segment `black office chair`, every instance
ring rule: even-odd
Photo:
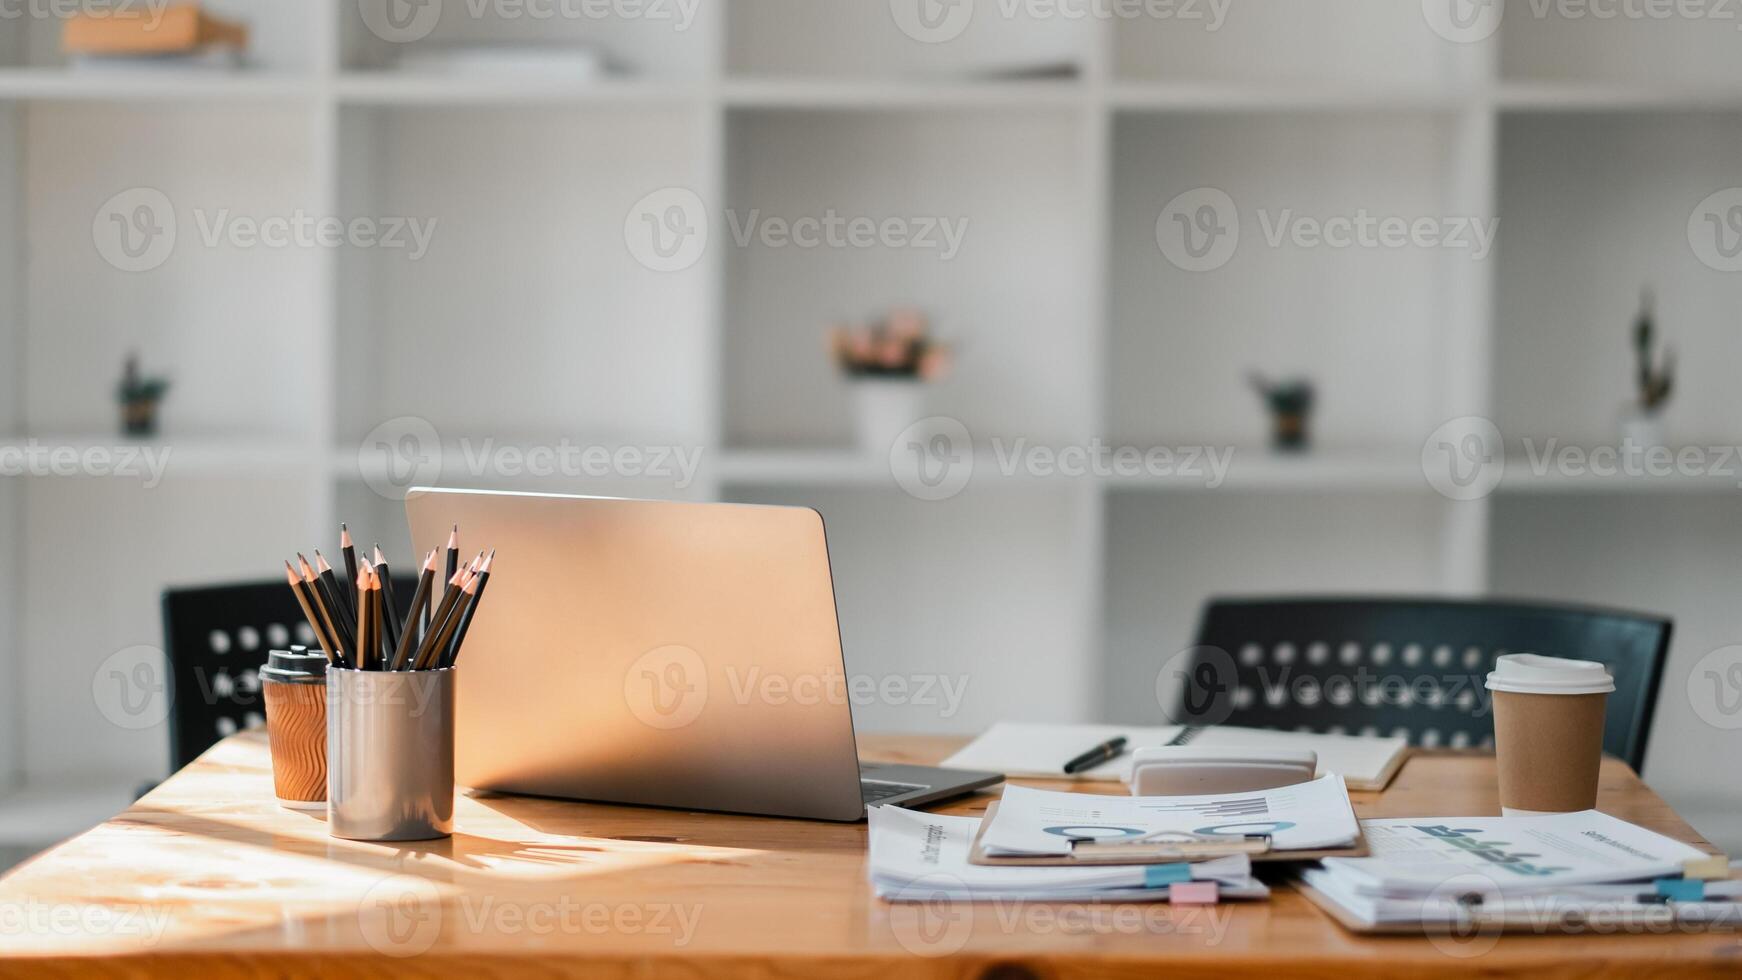
[[[268,582],[166,590],[161,598],[167,657],[174,684],[170,726],[172,768],[179,770],[218,741],[240,730],[264,724],[264,705],[260,698],[258,673],[271,649],[282,649],[293,643],[318,646],[296,599],[283,579]],[[416,579],[393,576],[394,594],[403,612],[416,588]]]
[[[1614,677],[1617,690],[1609,696],[1603,748],[1638,770],[1643,764],[1653,711],[1672,632],[1671,620],[1604,609],[1505,602],[1406,598],[1213,599],[1204,609],[1176,720],[1288,730],[1407,736],[1413,746],[1484,747],[1492,744],[1493,728],[1484,678],[1500,654],[1525,652],[1602,662]]]

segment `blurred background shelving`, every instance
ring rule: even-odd
[[[689,26],[591,19],[555,23],[454,12],[418,41],[398,46],[369,30],[370,2],[209,2],[253,26],[251,64],[235,74],[82,72],[63,65],[52,22],[0,22],[0,291],[1,445],[113,446],[110,390],[128,349],[174,376],[161,443],[173,453],[162,486],[79,477],[0,477],[0,667],[0,779],[34,815],[57,793],[79,801],[162,774],[167,738],[110,725],[93,690],[111,653],[160,640],[156,601],[162,585],[270,576],[276,557],[330,538],[342,518],[404,555],[403,466],[371,438],[404,416],[425,420],[445,445],[410,463],[430,483],[815,505],[829,520],[850,672],[967,678],[960,708],[859,705],[863,730],[972,731],[997,718],[1157,720],[1159,666],[1189,643],[1205,596],[1270,591],[1503,592],[1654,608],[1679,620],[1664,697],[1679,697],[1691,662],[1742,635],[1734,603],[1737,488],[1713,477],[1636,481],[1532,474],[1517,439],[1605,442],[1628,384],[1626,330],[1641,282],[1657,284],[1662,324],[1686,357],[1670,431],[1689,441],[1741,443],[1731,322],[1742,281],[1702,266],[1685,244],[1685,216],[1705,195],[1732,184],[1742,137],[1742,66],[1730,30],[1708,25],[1549,24],[1511,12],[1492,39],[1451,44],[1396,0],[1234,5],[1213,34],[1190,22],[984,17],[948,43],[922,44],[898,30],[887,4],[845,0],[703,2]],[[822,327],[899,302],[919,304],[961,348],[957,372],[928,405],[985,438],[1232,448],[1226,483],[1147,476],[1005,479],[984,444],[968,489],[938,504],[904,494],[883,459],[853,451],[848,395],[822,350]],[[1155,219],[1171,197],[1214,185],[1250,209],[1501,217],[1496,254],[1244,247],[1219,271],[1181,272],[1155,246]],[[146,274],[116,271],[92,248],[91,217],[118,191],[162,189],[195,236],[193,211],[394,216],[440,222],[420,261],[392,251],[186,247]],[[725,210],[794,216],[826,210],[971,218],[958,256],[736,246]],[[585,444],[689,446],[701,455],[695,480],[538,478],[472,473],[461,440],[543,445],[563,437]],[[406,54],[457,41],[518,45],[557,39],[606,45],[626,70],[595,81],[441,74],[395,67]],[[1422,442],[1447,418],[1492,416],[1510,438],[1506,478],[1489,499],[1448,501],[1421,474]],[[651,272],[624,246],[623,223],[640,198],[669,186],[695,191],[716,223],[701,261],[678,272]],[[1322,390],[1312,454],[1279,458],[1265,448],[1265,418],[1242,378],[1247,367],[1312,375]],[[1688,720],[1655,738],[1650,781],[1700,825],[1718,743]],[[1638,561],[1643,542],[1667,540],[1694,560],[1664,567]]]

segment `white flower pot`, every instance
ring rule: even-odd
[[[874,379],[858,379],[850,383],[853,394],[857,441],[860,452],[875,456],[887,454],[900,434],[925,416],[924,407],[925,384],[916,380]]]

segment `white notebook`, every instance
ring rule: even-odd
[[[1128,779],[1132,753],[1141,748],[1187,743],[1207,747],[1270,747],[1311,750],[1318,754],[1317,775],[1334,772],[1342,776],[1350,790],[1382,790],[1400,767],[1409,745],[1405,738],[1296,733],[1235,727],[1138,726],[999,722],[943,763],[944,767],[1001,772],[1014,777],[1116,781]],[[1128,738],[1126,752],[1118,758],[1071,776],[1063,773],[1063,764],[1094,746],[1119,735]]]

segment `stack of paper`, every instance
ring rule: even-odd
[[[1735,899],[1742,890],[1742,882],[1681,882],[1683,863],[1705,856],[1690,846],[1594,810],[1577,813],[1537,817],[1380,819],[1362,821],[1371,857],[1328,859],[1302,875],[1305,882],[1341,916],[1362,925],[1461,923],[1486,920],[1548,923],[1576,914],[1628,906],[1662,908],[1664,900],[1687,889],[1694,902],[1730,906],[1729,911],[1677,909],[1687,918],[1735,920]],[[1673,882],[1668,888],[1657,883],[1662,878]]]
[[[1026,723],[998,723],[943,763],[944,767],[1001,772],[1013,777],[1116,781],[1128,779],[1132,753],[1141,748],[1181,744],[1213,748],[1273,748],[1314,751],[1318,757],[1317,775],[1334,772],[1342,776],[1349,787],[1360,790],[1382,790],[1402,764],[1409,745],[1404,738],[1285,732],[1235,727],[1137,726]],[[1127,754],[1073,775],[1063,773],[1064,764],[1088,748],[1118,736],[1128,739]]]
[[[1311,851],[1349,847],[1359,840],[1359,828],[1342,781],[1335,773],[1305,783],[1259,791],[1191,796],[1112,796],[1040,790],[1021,786],[1007,786],[993,818],[980,840],[987,856],[1070,856],[1078,840],[1117,844],[1168,835],[1233,839],[1266,836],[1273,851]]]
[[[1269,894],[1265,885],[1251,876],[1249,857],[1237,855],[1194,863],[1081,867],[990,867],[969,863],[970,845],[982,822],[977,818],[931,814],[886,805],[869,810],[870,840],[869,876],[876,894],[890,901],[1083,900],[1128,901],[1166,901],[1172,885],[1190,881],[1215,882],[1221,898],[1263,898]]]

